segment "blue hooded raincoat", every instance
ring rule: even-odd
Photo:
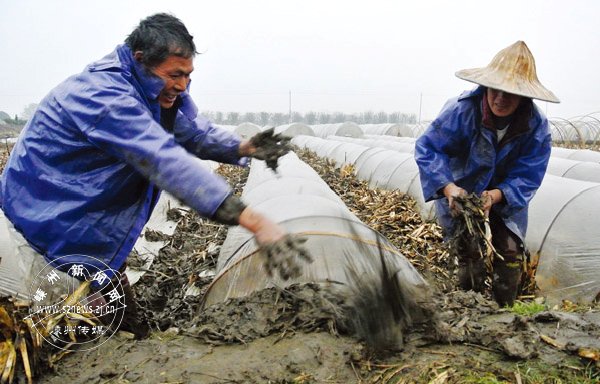
[[[161,126],[161,109],[157,98],[165,83],[161,79],[147,72],[142,65],[133,59],[132,53],[126,45],[120,45],[115,51],[89,66],[81,73],[69,78],[50,92],[43,100],[19,137],[3,173],[0,188],[0,204],[6,216],[34,248],[50,263],[59,258],[65,272],[69,265],[98,260],[97,269],[105,270],[103,263],[115,270],[121,268],[139,236],[159,197],[161,189],[167,190],[204,216],[211,217],[232,191],[224,180],[198,164],[199,158],[231,163],[244,162],[238,157],[239,138],[233,134],[215,127],[199,114],[187,91],[180,95],[176,103],[178,109],[171,132]]]
[[[493,205],[492,210],[500,216],[509,229],[523,240],[527,230],[528,205],[542,182],[548,164],[551,148],[551,139],[547,120],[530,99],[525,99],[517,111],[521,121],[513,121],[505,137],[498,143],[495,130],[490,128],[483,115],[482,109],[485,93],[485,87],[479,87],[471,91],[464,92],[460,97],[449,100],[443,108],[439,115],[416,142],[415,157],[419,167],[423,192],[426,201],[436,199],[436,212],[440,223],[445,230],[451,229],[452,223],[448,202],[440,191],[443,187],[452,182],[469,192],[480,194],[485,190],[499,188],[503,194],[503,202]]]

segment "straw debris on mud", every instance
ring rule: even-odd
[[[154,329],[164,331],[171,327],[187,328],[195,324],[195,317],[198,312],[201,298],[214,275],[220,248],[227,234],[227,227],[198,216],[193,210],[173,209],[168,212],[168,218],[177,222],[177,229],[164,246],[148,271],[134,287],[138,302],[146,319]],[[248,173],[247,169],[231,166],[220,166],[217,171],[228,179],[236,194],[240,194]],[[154,232],[150,236],[157,236]]]
[[[407,195],[397,190],[387,190],[376,188],[370,188],[367,182],[355,178],[353,166],[346,166],[337,170],[334,163],[320,158],[312,152],[305,150],[297,150],[300,158],[311,165],[336,194],[341,197],[350,210],[363,222],[375,230],[381,233],[409,259],[414,266],[424,275],[436,283],[437,287],[443,291],[450,291],[454,289],[449,273],[450,267],[450,259],[443,241],[441,229],[436,223],[424,222],[421,218],[416,208],[416,202]]]

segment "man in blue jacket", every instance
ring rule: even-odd
[[[557,97],[540,83],[537,77],[534,58],[524,42],[519,41],[497,53],[487,67],[463,70],[456,73],[457,77],[478,84],[477,88],[447,102],[438,116],[416,142],[415,157],[419,167],[423,193],[427,201],[436,199],[437,217],[446,234],[451,233],[456,206],[454,198],[475,192],[484,199],[484,211],[489,215],[493,246],[503,258],[495,257],[493,263],[492,290],[496,301],[501,305],[512,305],[518,293],[525,254],[524,239],[527,227],[528,204],[541,184],[550,157],[551,141],[547,119],[532,101],[533,98],[558,103]],[[460,256],[458,276],[461,289],[483,291],[486,273],[484,261],[479,254],[464,254]]]
[[[223,179],[200,165],[198,158],[233,164],[245,164],[247,156],[272,161],[289,150],[286,141],[268,132],[243,142],[236,135],[217,128],[200,115],[188,92],[196,49],[192,37],[179,19],[167,14],[156,14],[141,21],[138,27],[109,55],[87,66],[84,71],[65,80],[45,97],[23,131],[12,152],[3,174],[0,187],[0,204],[9,223],[46,262],[59,261],[64,273],[70,265],[96,260],[96,269],[103,270],[107,264],[112,271],[123,271],[126,259],[150,216],[162,190],[168,191],[205,217],[230,225],[241,225],[253,233],[260,245],[284,244],[290,252],[305,256],[304,249],[278,225],[243,204]]]

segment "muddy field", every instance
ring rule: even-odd
[[[173,210],[169,217],[179,223],[175,235],[163,238],[168,242],[150,269],[134,287],[143,312],[153,331],[147,339],[132,341],[131,334],[120,332],[89,352],[74,352],[62,358],[36,382],[47,383],[412,383],[600,383],[600,308],[577,306],[569,302],[558,308],[546,308],[540,299],[525,298],[513,308],[499,308],[489,295],[457,291],[452,262],[442,243],[440,228],[433,223],[422,223],[411,199],[397,192],[370,190],[347,171],[336,170],[329,164],[307,152],[300,152],[301,158],[313,166],[361,220],[384,235],[405,254],[429,282],[434,293],[431,316],[424,321],[401,330],[403,345],[376,351],[369,349],[347,324],[347,299],[313,284],[269,289],[200,310],[200,299],[211,280],[220,246],[228,228],[207,221],[186,210]],[[246,171],[230,166],[218,169],[239,192],[247,175]],[[192,285],[195,296],[185,296]],[[164,236],[158,232],[146,236]],[[130,258],[135,265],[136,254]]]

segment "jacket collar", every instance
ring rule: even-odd
[[[134,59],[133,54],[129,47],[125,44],[117,46],[117,51],[120,61],[128,67],[131,68],[132,73],[140,84],[144,93],[149,100],[156,100],[166,83],[163,80],[149,72],[141,63]]]

